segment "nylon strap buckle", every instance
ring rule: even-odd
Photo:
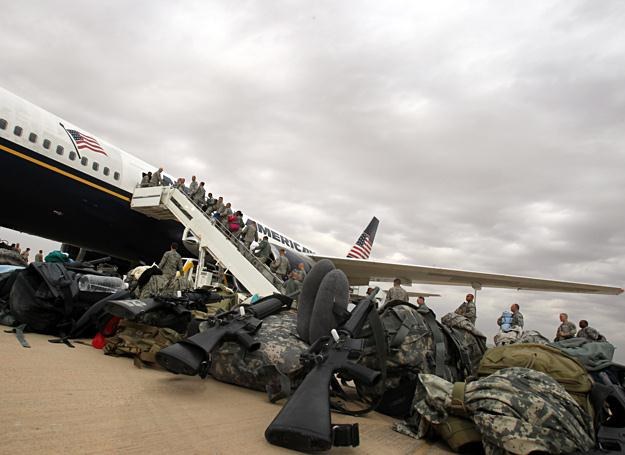
[[[355,447],[359,445],[359,430],[357,422],[356,424],[336,424],[332,425],[332,430],[333,446],[340,447],[346,447],[351,446]]]
[[[468,417],[468,413],[466,408],[464,399],[465,395],[466,382],[457,382],[453,384],[452,395],[451,408],[452,414],[461,417]]]

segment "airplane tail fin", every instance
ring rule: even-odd
[[[367,259],[369,258],[379,224],[379,220],[375,217],[373,217],[367,227],[360,236],[347,255],[348,258]]]

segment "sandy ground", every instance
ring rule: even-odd
[[[161,370],[135,367],[131,359],[109,357],[88,346],[77,344],[75,349],[47,342],[49,336],[26,334],[32,349],[22,348],[14,336],[0,331],[0,428],[3,434],[0,453],[110,454],[183,453],[197,454],[246,453],[297,453],[270,445],[264,438],[264,431],[280,409],[280,405],[268,403],[265,394],[207,379],[173,375]],[[357,448],[333,449],[336,454],[449,454],[442,446],[433,446],[391,431],[392,419],[373,413],[363,419],[336,415],[332,420],[341,423],[359,422],[361,443]]]

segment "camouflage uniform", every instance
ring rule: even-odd
[[[517,341],[519,343],[542,344],[548,344],[549,340],[537,331],[524,331],[521,336]]]
[[[556,454],[590,450],[595,444],[592,420],[573,399],[560,384],[546,374],[524,368],[507,368],[481,379],[466,384],[463,403],[452,402],[453,384],[433,375],[420,374],[414,401],[414,410],[423,418],[409,429],[422,431],[427,427],[422,422],[442,423],[451,414],[470,418],[479,429],[486,454],[527,454],[533,452],[543,452]],[[420,438],[424,435],[417,433]]]
[[[408,295],[406,291],[400,286],[395,286],[395,285],[389,289],[386,295],[385,303],[391,301],[398,300],[408,302]]]
[[[268,241],[263,239],[253,251],[254,254],[258,257],[264,262],[266,263],[268,260],[270,256],[271,252],[271,247]]]
[[[44,261],[43,254],[39,253],[36,253],[35,256],[35,262],[42,262]]]
[[[196,191],[192,193],[190,192],[192,199],[196,204],[201,206],[203,204],[205,195],[205,189],[203,186],[199,186],[196,190]]]
[[[560,341],[566,339],[575,337],[576,331],[576,327],[572,322],[566,321],[561,324],[558,329],[555,339],[555,341]]]
[[[602,335],[595,329],[589,326],[579,330],[577,333],[576,337],[581,338],[585,338],[592,341],[606,341],[606,338]]]
[[[241,236],[244,244],[249,249],[253,241],[258,241],[257,229],[255,225],[250,223],[243,228],[241,232]]]
[[[464,301],[455,311],[455,313],[463,316],[467,318],[471,323],[475,325],[476,319],[476,306],[474,301],[468,302]]]
[[[276,274],[280,276],[284,276],[288,273],[289,263],[288,259],[284,256],[278,256],[278,257],[275,261],[271,263],[271,268]]]
[[[150,182],[150,186],[161,186],[162,184],[162,179],[161,172],[163,171],[157,170],[152,175]]]
[[[189,186],[188,194],[192,197],[194,196],[199,187],[199,182],[198,184],[197,180],[192,180]]]
[[[177,271],[182,271],[182,259],[179,253],[173,250],[165,252],[159,264],[159,268],[163,271],[163,275],[169,279],[174,278]]]

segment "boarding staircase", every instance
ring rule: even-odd
[[[196,235],[199,239],[199,264],[204,264],[206,254],[212,256],[221,268],[229,272],[252,294],[263,296],[278,292],[283,292],[283,280],[271,271],[269,267],[252,254],[238,238],[234,235],[221,223],[213,219],[189,198],[187,194],[177,188],[169,187],[137,187],[134,192],[131,204],[132,209],[158,220],[177,220]]]

